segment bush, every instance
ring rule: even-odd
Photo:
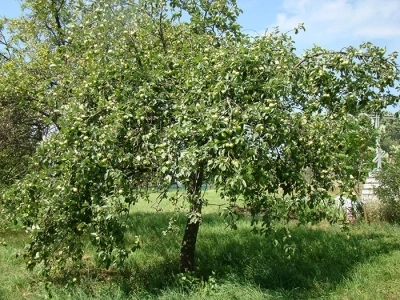
[[[363,206],[363,215],[364,219],[366,214],[366,220],[368,220],[368,222],[376,222],[383,221],[384,219],[382,214],[383,210],[383,206],[381,203],[377,202],[374,202],[370,203],[365,203]]]
[[[376,190],[375,192],[380,200],[381,201],[380,214],[381,219],[393,223],[400,223],[400,146],[394,149],[391,163],[386,164],[382,170],[378,173],[377,177],[381,184]]]

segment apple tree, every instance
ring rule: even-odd
[[[185,201],[189,206],[180,255],[180,271],[194,271],[194,255],[203,206],[208,203],[201,191],[202,184],[212,184],[225,202],[232,217],[235,204],[241,202],[249,207],[254,218],[261,214],[261,224],[255,229],[266,234],[281,219],[289,220],[294,213],[302,223],[315,222],[325,218],[336,220],[330,209],[329,189],[336,185],[349,195],[357,181],[366,177],[374,147],[375,133],[365,112],[377,112],[399,100],[392,90],[398,87],[399,73],[395,54],[387,54],[383,49],[366,42],[357,48],[349,47],[338,52],[315,47],[298,56],[292,37],[276,29],[266,35],[256,37],[243,34],[237,20],[240,11],[235,0],[202,1],[198,0],[134,0],[69,1],[24,1],[30,13],[16,22],[16,32],[23,38],[25,33],[17,28],[29,28],[30,33],[23,42],[37,45],[26,50],[34,59],[26,59],[26,52],[10,63],[13,67],[4,80],[11,80],[22,70],[28,69],[35,73],[45,74],[43,84],[39,85],[21,75],[21,83],[34,99],[33,104],[44,106],[58,128],[41,143],[32,160],[29,173],[3,195],[4,207],[10,207],[31,234],[31,242],[25,256],[31,268],[42,262],[48,274],[66,265],[71,260],[79,267],[83,255],[84,243],[89,235],[96,248],[99,259],[106,266],[122,264],[130,252],[123,235],[128,230],[134,232],[134,224],[128,226],[126,219],[136,202],[145,200],[155,188],[160,197],[176,202]],[[61,12],[68,25],[51,32],[46,29],[55,11]],[[177,180],[186,188],[169,197],[166,190]],[[234,217],[226,221],[234,227]],[[20,87],[11,85],[12,92]]]

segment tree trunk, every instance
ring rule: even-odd
[[[193,173],[190,177],[190,182],[187,190],[189,198],[191,210],[191,213],[188,217],[185,229],[184,235],[181,246],[180,261],[180,272],[189,272],[194,271],[195,263],[195,250],[198,232],[200,224],[201,213],[202,205],[201,192],[201,188],[203,181],[204,170],[202,166],[197,173]]]
[[[181,247],[180,262],[180,272],[190,272],[194,270],[195,264],[195,249],[200,222],[199,221],[193,222],[188,218],[183,239]]]

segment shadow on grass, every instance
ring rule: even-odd
[[[280,236],[265,237],[249,234],[248,230],[242,229],[230,236],[229,232],[216,234],[204,233],[199,242],[197,255],[199,272],[206,274],[213,271],[222,278],[231,278],[240,282],[246,282],[269,290],[282,291],[291,298],[306,299],[325,295],[332,290],[346,278],[350,277],[354,267],[370,260],[379,255],[386,254],[399,249],[399,245],[395,240],[387,241],[384,234],[362,233],[350,233],[349,238],[343,232],[335,232],[331,229],[315,229],[296,227],[291,230],[292,239],[285,241],[296,249],[289,259],[288,257],[291,251],[281,245],[274,247],[274,239]]]
[[[261,236],[250,233],[250,226],[245,222],[234,231],[225,227],[222,218],[216,215],[206,215],[200,229],[196,251],[197,277],[207,279],[213,272],[219,281],[234,281],[254,285],[268,290],[281,291],[292,298],[307,298],[325,295],[343,280],[349,277],[353,268],[357,265],[370,261],[375,257],[399,249],[398,240],[400,233],[391,236],[390,228],[359,226],[353,227],[348,235],[336,227],[324,226],[306,228],[293,226],[290,239],[284,242],[295,247],[294,253],[288,258],[290,252],[282,245],[274,246],[275,239],[282,240],[283,235]],[[128,262],[124,276],[118,280],[121,288],[127,293],[136,290],[145,290],[153,295],[164,289],[172,289],[178,286],[178,276],[179,251],[182,233],[162,235],[162,231],[167,228],[169,218],[173,215],[166,213],[140,213],[132,215],[132,221],[136,226],[137,234],[142,236],[143,246]],[[185,217],[181,215],[176,224],[183,230]]]
[[[4,240],[5,241],[13,246],[19,247],[18,246],[24,245],[28,236],[28,234],[23,230],[19,227],[14,226],[14,227],[8,229],[3,231],[0,231],[0,242]]]

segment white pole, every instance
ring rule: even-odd
[[[381,155],[380,140],[380,133],[379,131],[377,137],[376,141],[376,145],[377,161],[377,168],[379,171],[382,167],[382,159]],[[380,119],[378,114],[376,114],[375,117],[375,128],[379,130],[380,124]]]

